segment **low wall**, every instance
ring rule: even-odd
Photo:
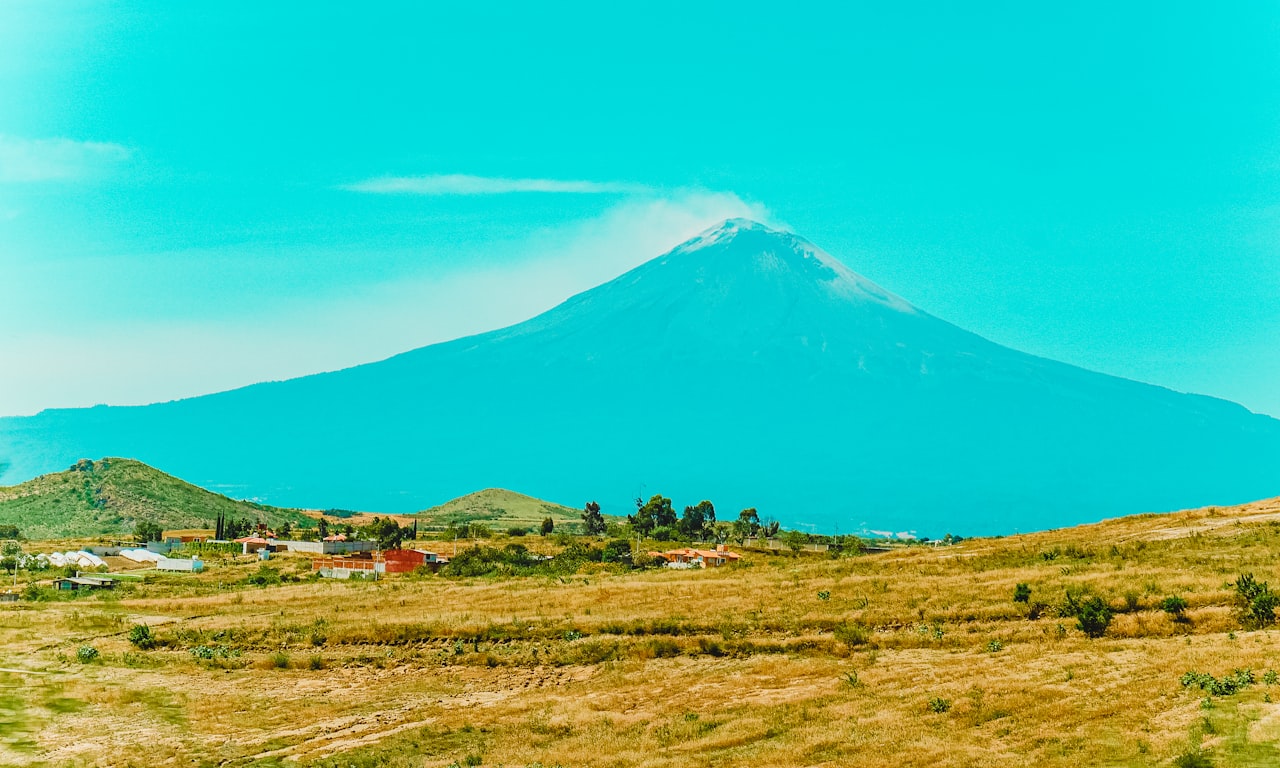
[[[357,552],[373,551],[376,546],[375,542],[365,541],[310,541],[278,540],[274,543],[278,548],[282,547],[292,552],[326,555],[343,554]]]

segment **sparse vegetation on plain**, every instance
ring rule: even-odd
[[[1134,517],[1079,528],[940,546],[902,546],[880,554],[746,548],[743,563],[714,569],[634,568],[626,539],[494,535],[474,549],[462,541],[450,568],[374,582],[316,580],[305,557],[282,555],[264,564],[243,556],[213,554],[204,574],[147,574],[104,592],[77,592],[0,607],[0,642],[8,667],[39,673],[4,687],[7,711],[22,713],[4,737],[0,762],[19,765],[159,762],[321,766],[574,765],[682,766],[694,755],[711,764],[932,766],[1263,765],[1280,761],[1280,704],[1272,704],[1280,640],[1252,607],[1276,571],[1274,552],[1280,544],[1280,501],[1234,509]],[[453,540],[417,543],[452,556]],[[1030,591],[1027,603],[1010,600],[1022,584]]]

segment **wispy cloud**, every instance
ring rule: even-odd
[[[521,193],[581,194],[640,194],[651,193],[653,189],[645,185],[626,182],[602,182],[598,181],[486,177],[458,174],[387,177],[372,178],[344,186],[345,190],[376,194],[409,194],[434,196],[457,195],[487,195]]]
[[[113,166],[128,160],[131,154],[128,148],[112,142],[80,141],[63,138],[29,139],[0,134],[0,182],[16,183],[71,180],[94,176]]]

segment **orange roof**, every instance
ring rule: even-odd
[[[650,552],[651,556],[659,556],[666,557],[675,556],[731,559],[740,559],[741,555],[725,550],[702,550],[690,548],[684,549],[677,549],[662,553]]]

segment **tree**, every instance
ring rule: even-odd
[[[161,526],[157,523],[150,521],[139,521],[135,527],[135,535],[140,541],[144,542],[159,541],[163,534]]]
[[[806,537],[803,533],[793,530],[788,530],[782,537],[784,544],[794,553],[798,554],[803,547],[806,541]]]
[[[0,540],[20,540],[22,537],[19,528],[15,525],[0,525]]]
[[[325,517],[321,516],[318,521],[318,533],[320,538],[323,539],[329,535],[329,525],[327,520]]]
[[[607,524],[601,512],[600,506],[595,500],[587,503],[582,516],[586,533],[593,536],[605,535],[607,529]]]
[[[548,516],[542,521],[540,529],[541,535],[546,536],[554,532],[555,524],[554,519]]]
[[[677,517],[670,499],[656,493],[649,501],[639,506],[636,514],[627,518],[636,531],[642,535],[647,535],[657,527],[674,528],[677,524]]]
[[[758,535],[761,526],[759,517],[756,508],[749,508],[741,511],[737,520],[733,521],[732,531],[733,537],[738,541],[740,546],[745,544],[746,539]]]
[[[691,540],[705,539],[713,537],[716,520],[714,506],[710,501],[704,500],[694,506],[686,506],[678,526],[680,533]]]
[[[632,548],[629,540],[621,539],[614,539],[605,544],[601,557],[602,561],[616,563],[631,564],[632,560]]]
[[[288,520],[283,520],[278,527],[278,535],[280,538],[287,539],[292,535],[293,530],[291,522]]]
[[[19,565],[19,561],[23,553],[22,549],[18,542],[13,540],[6,540],[0,546],[0,567],[3,567],[6,572],[14,572],[16,582],[16,575]]]
[[[377,547],[382,550],[400,549],[406,532],[392,518],[376,518],[367,530],[368,535],[377,543]]]

